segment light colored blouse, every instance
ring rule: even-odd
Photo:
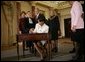
[[[39,23],[37,23],[33,32],[34,33],[48,33],[49,29],[49,27],[45,24],[41,25],[43,26],[39,25]],[[46,42],[47,41],[43,40],[40,42],[44,45]]]
[[[82,7],[81,3],[80,3],[77,1],[75,1],[72,6],[71,11],[71,28],[74,26],[76,26],[76,29],[80,29],[84,28],[84,21],[82,17],[83,10]]]

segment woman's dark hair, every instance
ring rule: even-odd
[[[39,14],[37,21],[38,19],[41,23],[42,21],[45,22],[46,20],[46,19],[44,15],[45,14]]]

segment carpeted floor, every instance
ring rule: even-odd
[[[58,44],[58,53],[52,53],[52,57],[51,61],[66,61],[72,59],[72,55],[75,55],[73,54],[69,54],[69,51],[72,50],[73,46],[71,41],[69,40],[71,39],[65,38],[61,39],[59,39]],[[17,51],[16,46],[14,47],[9,49],[3,50],[1,50],[1,61],[17,61],[18,60],[17,57]],[[22,46],[20,46],[20,61],[39,61],[40,59],[40,57],[38,56],[34,56],[34,54],[32,54],[28,51],[25,52],[26,56],[24,58],[22,55]],[[28,55],[27,56],[27,54],[28,54]]]

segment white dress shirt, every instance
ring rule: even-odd
[[[84,28],[84,21],[82,17],[81,16],[83,12],[82,6],[81,3],[80,3],[77,1],[75,1],[72,6],[71,11],[71,30],[73,26],[76,26],[75,29],[80,29]]]
[[[49,27],[45,24],[42,25],[44,26],[39,25],[39,23],[37,23],[34,30],[34,33],[48,33],[49,29]]]
[[[36,20],[38,18],[39,14],[39,12],[36,16]]]
[[[29,23],[32,24],[33,24],[33,22],[31,18],[29,18]]]
[[[33,32],[36,33],[48,33],[49,29],[49,27],[45,24],[41,25],[43,26],[39,25],[39,23],[37,23]],[[41,42],[43,45],[47,42],[43,40]]]

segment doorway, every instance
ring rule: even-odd
[[[64,19],[64,23],[65,35],[66,38],[70,38],[71,28],[71,18],[66,18],[68,19]]]

